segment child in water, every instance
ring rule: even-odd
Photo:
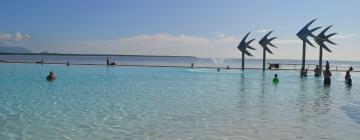
[[[278,75],[276,73],[275,76],[272,81],[274,83],[279,83]]]
[[[48,76],[45,78],[49,81],[51,81],[55,80],[55,76],[53,72],[51,71],[50,71]]]

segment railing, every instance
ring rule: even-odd
[[[193,65],[192,66],[190,62],[188,65],[166,65],[146,64],[118,64],[115,66],[131,66],[150,67],[172,67],[197,68],[221,68],[225,69],[227,67],[225,66],[200,66],[195,64]],[[300,64],[293,64],[275,63],[271,63],[272,64],[279,64],[279,68],[277,68],[269,69],[269,64],[270,64],[269,62],[265,70],[300,70],[302,65]],[[360,72],[360,65],[339,65],[334,64],[330,65],[330,70],[333,71],[345,71],[352,67],[354,72]],[[307,70],[308,68],[308,71],[312,71],[316,68],[316,64],[305,64]],[[71,63],[71,65],[97,65],[101,66],[107,64],[97,64],[79,63]],[[259,66],[249,66],[244,69],[262,69],[262,66],[258,65]],[[4,61],[0,61],[0,63],[28,63],[37,64],[34,62],[14,62]],[[241,69],[241,67],[237,66],[233,66],[229,65],[230,69]],[[43,63],[46,64],[62,64],[66,65],[66,63]],[[323,65],[323,70],[325,69],[325,65]]]
[[[359,69],[360,71],[360,65],[339,65],[334,64],[330,65],[330,70],[335,71],[346,71],[351,67],[353,67],[354,71],[358,70],[360,73]],[[301,64],[283,64],[279,63],[279,67],[278,70],[300,70],[302,66]],[[316,64],[306,64],[305,67],[307,69],[310,71],[314,70],[316,68]],[[325,69],[325,65],[323,65],[323,70]]]

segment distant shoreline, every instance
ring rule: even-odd
[[[115,56],[134,57],[167,57],[190,58],[199,58],[218,59],[229,59],[227,60],[236,59],[241,59],[239,55],[239,58],[220,58],[202,57],[192,56],[188,56],[164,55],[147,55],[129,54],[77,54],[59,53],[6,53],[0,52],[0,55],[30,55],[39,56],[43,55],[48,56],[101,56],[108,57]],[[360,62],[360,60],[332,60],[330,59],[328,61],[348,62]],[[288,59],[286,58],[282,59],[276,58],[274,59],[266,59],[269,60],[284,60],[301,61],[301,59]],[[246,60],[262,60],[262,58],[249,58]],[[319,61],[315,59],[308,59],[310,60],[305,60],[308,61]]]
[[[164,55],[135,55],[137,54],[132,55],[128,55],[114,54],[69,54],[53,53],[0,53],[0,55],[45,55],[62,56],[129,56],[146,57],[181,57],[198,58],[194,56],[180,56]]]

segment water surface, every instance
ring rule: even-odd
[[[298,71],[269,71],[265,73],[255,70],[247,70],[243,72],[236,70],[223,70],[219,72],[213,69],[163,68],[129,67],[79,66],[20,64],[0,64],[0,140],[23,139],[29,140],[50,139],[78,139],[97,140],[120,139],[161,139],[165,140],[174,139],[241,139],[245,140],[292,139],[311,139],[354,140],[360,138],[360,124],[356,119],[360,117],[359,100],[360,102],[359,73],[352,73],[354,86],[348,87],[344,84],[343,77],[345,73],[339,72],[333,72],[333,79],[331,87],[323,87],[321,79],[313,78],[310,73],[308,78],[298,78]],[[53,82],[46,82],[45,77],[51,69],[58,78]],[[280,83],[275,85],[270,82],[275,73],[279,75]]]

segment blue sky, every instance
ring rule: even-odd
[[[122,54],[179,55],[191,55],[203,57],[229,57],[233,58],[240,57],[240,52],[235,48],[240,40],[248,31],[252,31],[251,37],[257,39],[254,45],[258,50],[252,51],[256,58],[261,58],[262,48],[256,43],[265,33],[261,31],[275,30],[273,36],[280,37],[273,43],[279,47],[272,49],[275,54],[268,58],[280,58],[301,59],[301,43],[295,36],[296,32],[309,21],[315,18],[319,19],[311,27],[334,25],[328,33],[336,32],[340,34],[332,39],[340,45],[334,46],[328,45],[334,52],[324,54],[325,59],[358,60],[356,52],[360,52],[360,20],[359,16],[360,10],[360,1],[356,0],[257,0],[30,0],[0,0],[0,44],[7,46],[20,46],[36,52],[45,51],[67,53],[99,53]],[[312,59],[317,59],[318,48],[309,48],[307,58]]]

